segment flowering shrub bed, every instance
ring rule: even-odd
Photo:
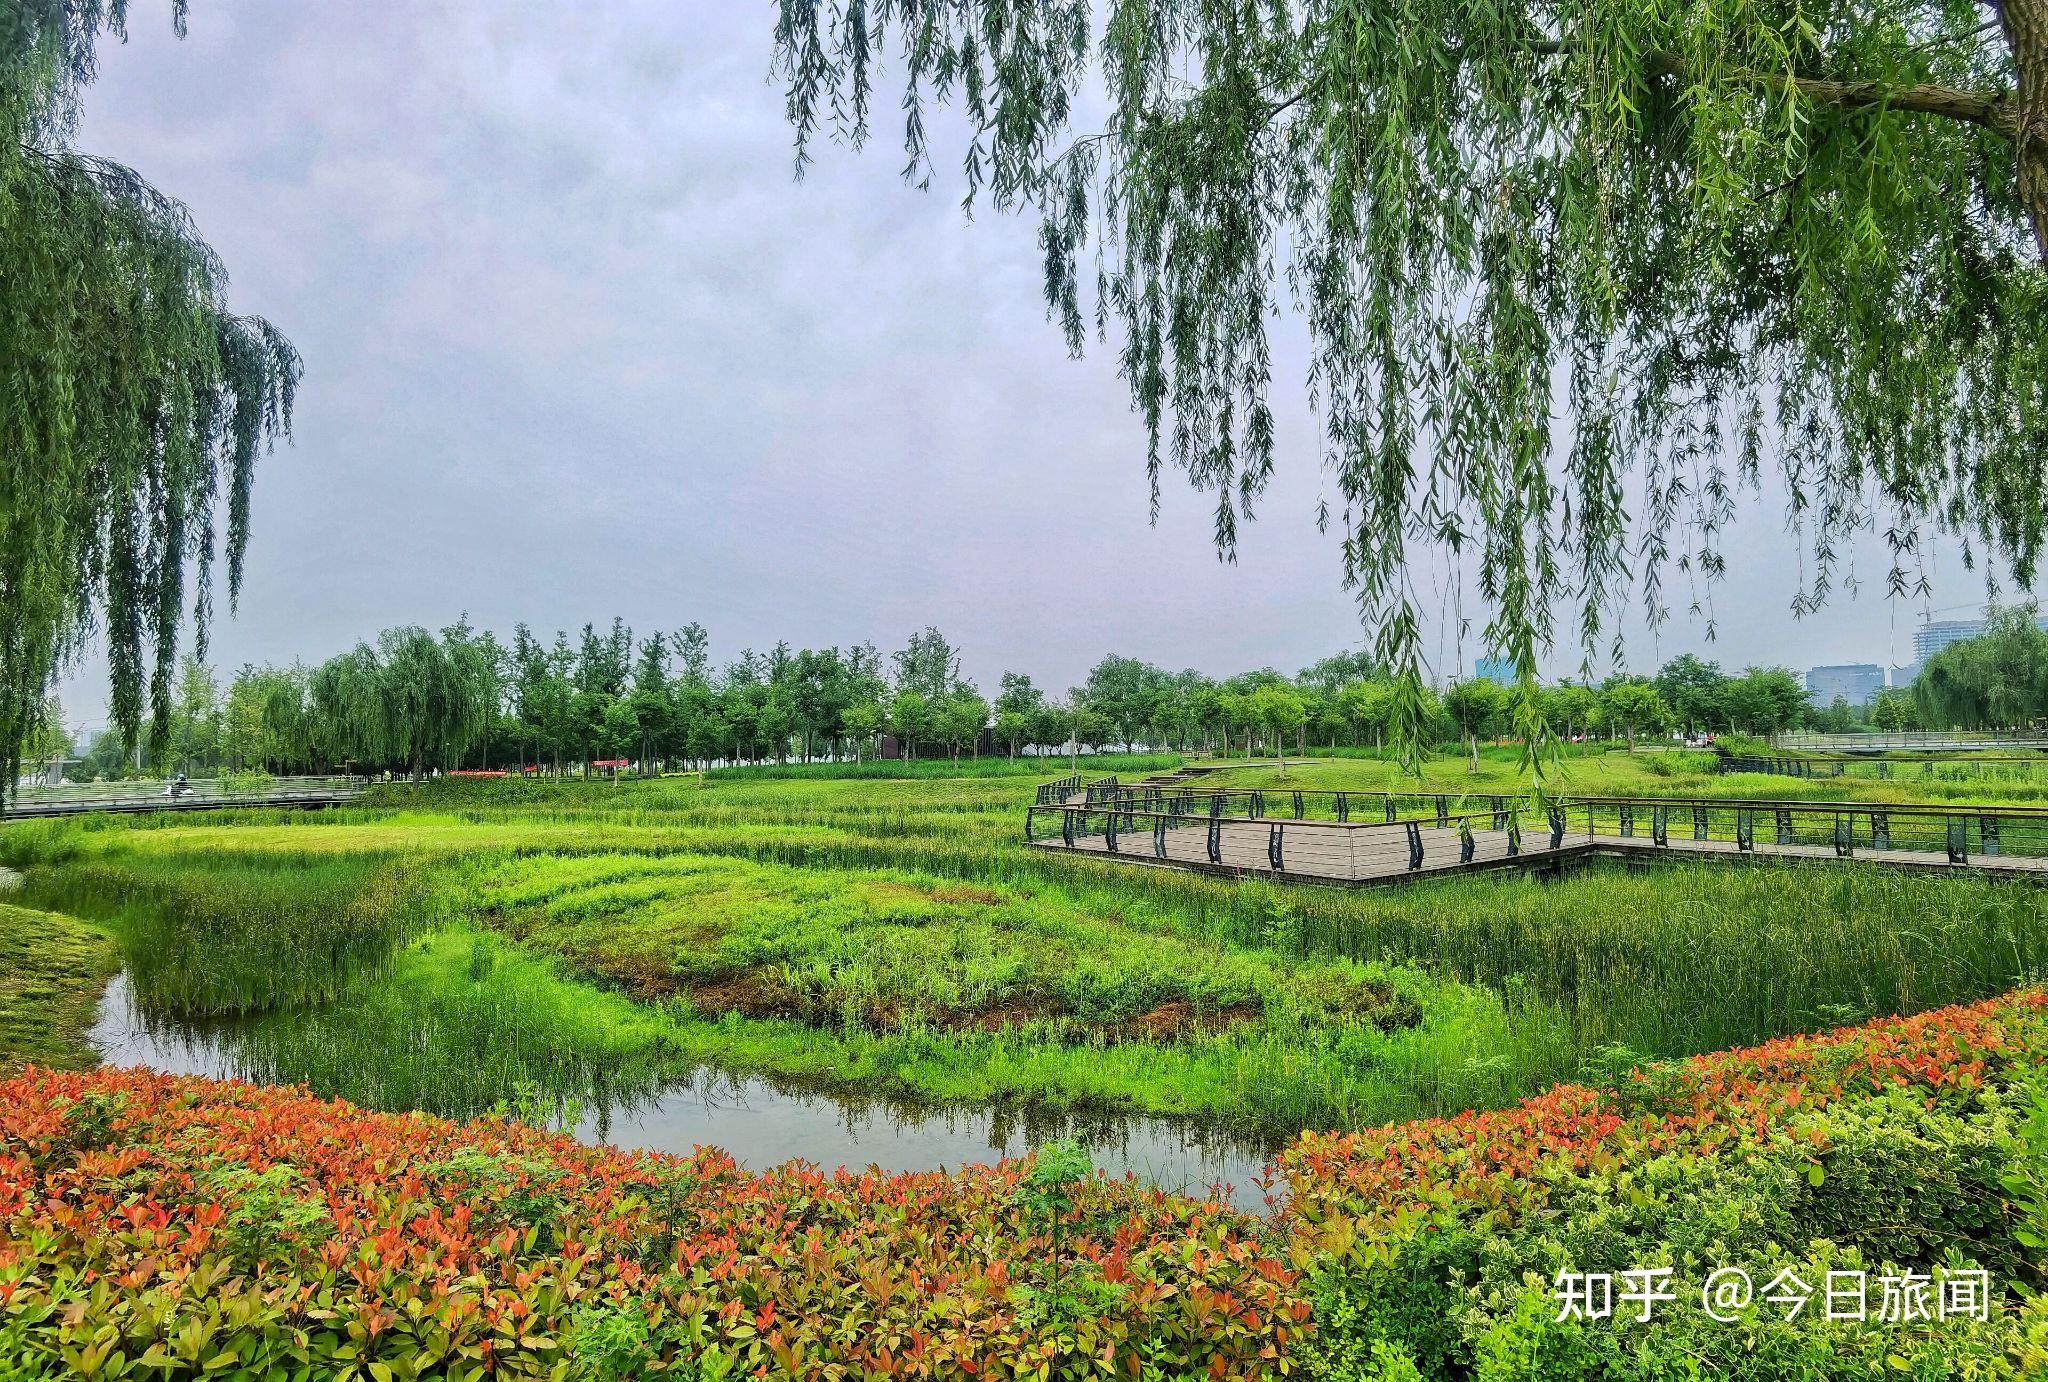
[[[799,1164],[754,1176],[713,1151],[685,1159],[595,1149],[512,1123],[374,1114],[296,1091],[129,1072],[28,1073],[0,1085],[0,1376],[629,1376],[839,1378],[1319,1377],[1361,1379],[2001,1377],[2048,1374],[2048,1075],[2048,995],[2026,990],[1995,1001],[1658,1066],[1599,1089],[1564,1087],[1514,1108],[1339,1136],[1306,1134],[1279,1161],[1291,1201],[1270,1223],[1181,1197],[1092,1179],[1070,1154],[943,1175],[827,1175]],[[1988,1271],[1997,1296],[1981,1318],[1968,1313],[1843,1320],[1750,1307],[1725,1320],[1702,1313],[1697,1282],[1730,1266],[1756,1277]],[[1552,1290],[1557,1274],[1667,1268],[1676,1290],[1658,1319],[1562,1317]]]
[[[1319,1374],[1372,1377],[1850,1377],[1888,1370],[1915,1376],[2048,1376],[2048,1311],[2034,1294],[2048,1262],[2048,994],[2026,989],[1996,1000],[1638,1070],[1608,1089],[1565,1086],[1511,1108],[1345,1135],[1306,1134],[1280,1158],[1296,1234],[1292,1260],[1307,1270],[1317,1305]],[[1817,1283],[1830,1271],[1869,1275],[1988,1269],[2001,1297],[1987,1319],[1824,1320],[1821,1307],[1783,1320],[1758,1307],[1726,1322],[1702,1312],[1702,1280],[1722,1267],[1742,1269],[1760,1283],[1785,1270]],[[1557,1273],[1622,1273],[1632,1268],[1670,1268],[1678,1299],[1657,1319],[1559,1320]]]
[[[126,1072],[31,1073],[0,1085],[0,1374],[117,1376],[559,1376],[1048,1378],[1165,1375],[1251,1378],[1273,1371],[1309,1313],[1289,1270],[1259,1250],[1250,1220],[1223,1207],[1015,1162],[948,1175],[828,1175],[796,1164],[756,1177],[709,1150],[689,1159],[602,1150],[492,1119],[473,1124],[366,1112],[291,1090]]]

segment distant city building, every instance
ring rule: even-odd
[[[1934,654],[1954,643],[1979,636],[1985,632],[1988,621],[1982,618],[1970,620],[1945,620],[1924,622],[1914,634],[1914,650],[1916,667]],[[2037,616],[2036,626],[2048,631],[2048,616]]]
[[[1891,667],[1889,675],[1889,685],[1896,689],[1908,688],[1916,681],[1922,666],[1921,662],[1915,661],[1904,665]]]
[[[1475,659],[1475,676],[1479,679],[1493,682],[1503,687],[1511,687],[1516,681],[1514,665],[1511,660],[1503,658],[1482,658]]]
[[[1885,686],[1885,669],[1878,664],[1847,664],[1815,667],[1809,670],[1806,677],[1807,699],[1815,706],[1831,705],[1838,697],[1850,705],[1868,704]]]

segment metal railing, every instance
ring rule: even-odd
[[[1832,778],[1942,780],[1982,782],[2038,780],[2048,768],[2048,756],[1990,756],[1980,757],[1932,756],[1909,759],[1819,759],[1733,755],[1719,760],[1719,773],[1756,773],[1808,778]]]
[[[1411,819],[1433,819],[1441,825],[1457,816],[1489,813],[1502,819],[1498,828],[1505,828],[1505,819],[1524,798],[1508,794],[1349,789],[1344,790],[1273,788],[1243,789],[1203,788],[1180,785],[1135,784],[1093,797],[1094,802],[1116,801],[1174,814],[1237,816],[1255,820],[1276,819],[1337,823],[1385,823]]]
[[[1082,779],[1080,774],[1076,772],[1037,786],[1036,791],[1036,803],[1040,805],[1063,801],[1069,796],[1080,790]]]
[[[1135,796],[1091,803],[1032,805],[1026,810],[1025,841],[1111,856],[1165,862],[1191,867],[1340,880],[1362,880],[1438,867],[1495,863],[1562,848],[1567,837],[1564,811],[1516,799],[1504,807],[1392,819],[1335,821],[1312,818],[1224,814],[1219,808],[1185,812]]]
[[[1964,730],[1922,730],[1910,731],[1852,733],[1784,732],[1770,735],[1770,744],[1779,750],[1798,751],[1826,750],[1831,751],[1869,752],[1892,748],[1914,749],[2004,747],[2022,747],[2048,749],[2048,734],[2030,731]]]
[[[1844,858],[1860,855],[1925,856],[1927,861],[1956,864],[2048,858],[2048,808],[2020,806],[1740,799],[1577,797],[1565,806],[1591,842],[1628,842],[1662,847],[1678,843],[1706,848],[1701,852],[1782,853],[1790,857],[1810,857],[1817,852]]]
[[[274,778],[254,789],[211,779],[191,780],[175,791],[165,782],[123,782],[23,788],[0,812],[3,818],[35,818],[97,813],[128,813],[163,810],[219,809],[240,806],[329,805],[354,798],[368,785],[365,778],[348,776]]]
[[[1266,815],[1255,800],[1239,814],[1223,808],[1242,793],[1191,794],[1167,789],[1156,797],[1145,789],[1088,802],[1032,805],[1025,814],[1026,842],[1204,869],[1362,882],[1428,870],[1537,861],[1572,847],[1572,852],[1776,857],[1798,859],[1865,857],[1912,865],[1971,865],[2007,872],[2039,870],[2048,881],[2048,807],[1702,798],[1576,797],[1542,804],[1525,797],[1489,798],[1485,808],[1452,810],[1436,794],[1346,793],[1400,803],[1411,796],[1429,804],[1418,814],[1339,820],[1288,813]]]

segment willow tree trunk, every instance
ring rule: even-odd
[[[2017,192],[2031,222],[2043,266],[2048,266],[2048,0],[2005,0],[1996,8],[2014,60],[2017,85],[2011,97],[2017,162]]]

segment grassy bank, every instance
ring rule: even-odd
[[[99,995],[119,965],[115,940],[104,930],[75,918],[0,902],[0,1077],[30,1064],[57,1069],[88,1068],[98,1059],[84,1039],[94,1020]]]

